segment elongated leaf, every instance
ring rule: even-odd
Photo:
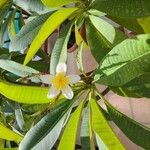
[[[100,62],[106,54],[110,51],[110,47],[108,47],[102,38],[101,34],[97,31],[97,29],[93,26],[91,22],[87,22],[86,24],[86,28],[87,38],[88,44],[91,49],[91,51],[93,55],[97,62]]]
[[[9,99],[10,99],[17,102],[21,103],[34,104],[38,104],[49,103],[53,101],[52,99],[48,99],[47,96],[47,94],[49,90],[50,89],[46,87],[42,87],[26,86],[16,84],[12,84],[7,82],[2,82],[1,80],[0,85],[0,93]]]
[[[16,103],[15,106],[15,115],[17,123],[20,129],[23,130],[24,128],[25,123],[24,120],[22,112],[20,105]]]
[[[122,113],[120,112],[110,104],[106,101],[105,102],[105,103],[107,107],[109,114],[115,123],[124,133],[129,139],[138,145],[144,148],[145,149],[150,149],[150,128],[147,127],[133,120]]]
[[[20,135],[9,129],[2,124],[0,122],[0,138],[3,139],[11,141],[21,141],[23,137]]]
[[[10,72],[18,76],[23,77],[32,76],[33,74],[37,74],[40,72],[34,69],[20,64],[10,60],[4,59],[0,59],[0,68],[1,68]],[[36,77],[33,77],[29,78],[34,82],[40,82],[40,79],[39,78],[35,76]]]
[[[6,21],[0,24],[0,47],[3,47],[4,43],[4,42],[6,39],[7,32],[8,26],[11,20],[11,18],[13,14],[14,13],[10,13],[6,19]]]
[[[53,12],[50,12],[46,13],[42,15],[40,15],[36,17],[32,20],[23,26],[22,28],[13,40],[11,41],[9,50],[12,51],[20,51],[28,47],[29,43],[30,45],[31,43],[37,34],[43,24],[48,18],[52,13]]]
[[[0,22],[2,22],[4,18],[7,14],[12,4],[12,0],[1,0],[0,3]]]
[[[108,150],[107,146],[106,146],[102,140],[96,132],[95,134],[95,138],[99,149],[102,150]]]
[[[66,126],[66,127],[60,141],[58,148],[58,150],[74,150],[75,148],[76,140],[78,131],[78,127],[82,111],[85,102],[83,101],[82,101],[71,117],[67,125]],[[68,143],[69,140],[69,145]]]
[[[111,19],[120,25],[127,28],[128,29],[135,32],[136,33],[141,34],[146,33],[150,33],[149,25],[150,21],[150,17],[142,18],[135,19],[129,18],[125,18],[111,17]]]
[[[24,64],[27,64],[32,58],[36,53],[41,46],[48,37],[49,36],[52,34],[55,29],[57,29],[60,24],[68,18],[71,14],[77,10],[77,8],[66,8],[59,10],[50,16],[47,20],[43,25],[35,38],[32,43],[29,49],[25,59]]]
[[[110,24],[108,23],[104,20],[98,17],[90,15],[89,18],[91,22],[97,30],[102,36],[104,38],[104,42],[106,39],[106,46],[107,44],[109,48],[110,46],[110,48],[116,45],[126,38],[124,34],[115,28]]]
[[[83,60],[83,41],[80,45],[80,48],[79,46],[78,51],[76,57],[76,63],[79,70],[83,73],[84,73]]]
[[[139,98],[144,97],[150,98],[150,73],[145,73],[147,74],[141,75],[141,76],[137,78],[132,80],[126,84],[120,87],[110,87],[114,92],[122,96],[129,97],[135,97]]]
[[[93,134],[91,124],[91,116],[89,106],[87,108],[86,107],[83,115],[83,118],[81,126],[81,132],[80,137],[82,146],[82,150],[94,150],[95,148],[93,138]]]
[[[90,9],[88,12],[92,15],[99,17],[104,16],[107,14],[105,13],[104,13],[95,9]]]
[[[72,22],[68,24],[65,28],[60,35],[60,37],[58,38],[52,51],[50,65],[50,73],[52,74],[56,74],[56,70],[57,64],[62,62],[65,63],[66,63],[67,57],[67,47],[69,39],[71,34],[71,31],[73,24]]]
[[[55,143],[59,135],[64,123],[67,116],[67,113],[70,108],[71,107],[73,102],[71,101],[65,101],[65,102],[59,105],[55,108],[38,122],[35,126],[33,126],[25,136],[23,140],[20,144],[19,148],[22,150],[28,150],[32,148],[33,149],[38,150],[38,149],[40,150],[44,148],[45,149],[51,149]]]
[[[27,6],[29,11],[42,13],[46,11],[47,11],[47,9],[43,4],[41,1],[42,0],[28,0],[30,1],[26,1],[25,3]],[[20,3],[22,3],[22,0],[20,0]]]
[[[76,24],[75,25],[75,33],[76,43],[79,47],[83,41],[83,48],[88,49],[88,45],[87,44],[82,37],[80,33]]]
[[[113,150],[115,149],[124,150],[124,148],[122,144],[121,144],[119,140],[110,127],[107,122],[107,121],[103,115],[103,114],[98,105],[94,99],[91,99],[90,101],[90,105],[92,113],[92,126],[94,131],[99,138],[99,140],[101,139],[102,146],[106,149]]]
[[[89,111],[87,107],[84,112],[81,126],[81,131],[80,135],[82,147],[82,150],[90,150],[90,141],[89,126]]]
[[[47,9],[41,1],[42,0],[28,0],[24,1],[20,0],[13,0],[14,3],[18,6],[19,6],[25,10],[30,12],[34,12],[40,14],[44,13],[48,11]]]
[[[0,24],[0,47],[2,48],[4,45],[4,43],[6,36],[7,22],[6,22],[2,24]]]
[[[137,18],[150,16],[150,1],[148,0],[124,0],[120,1],[116,0],[106,0],[98,1],[100,0],[95,0],[95,2],[93,4],[93,8],[97,9],[106,13],[109,15],[114,16],[125,18]]]
[[[96,73],[100,78],[98,82],[101,83],[108,85],[115,86],[120,86],[125,84],[137,77],[141,76],[141,75],[149,72],[150,70],[150,35],[141,35],[132,39],[128,39],[124,41],[112,49],[110,53],[108,53],[108,54],[101,63],[101,67],[98,68]]]
[[[144,32],[143,28],[142,28],[138,22],[138,20],[133,18],[134,19],[130,18],[125,18],[111,17],[111,21],[112,20],[118,24],[126,28],[131,31],[132,31],[138,34],[143,34]]]
[[[8,28],[9,34],[9,38],[12,39],[14,38],[16,34],[15,27],[15,20],[16,10],[15,9],[12,13],[12,16],[11,16]]]
[[[63,6],[64,5],[70,4],[76,2],[82,2],[82,0],[60,0],[58,1],[54,0],[48,1],[50,0],[42,0],[43,4],[48,7],[50,8]]]
[[[118,30],[113,27],[113,26],[102,19],[98,17],[90,15],[88,20],[87,21],[86,25],[87,37],[88,42],[91,49],[91,51],[93,55],[97,61],[98,62],[100,62],[103,58],[114,46],[123,41],[126,37]]]

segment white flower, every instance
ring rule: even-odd
[[[60,94],[61,91],[63,95],[68,99],[72,99],[73,97],[73,92],[70,86],[71,85],[79,81],[80,80],[80,76],[76,75],[66,75],[67,68],[65,63],[59,63],[56,68],[56,75],[52,75],[48,74],[44,75],[40,75],[40,79],[41,79],[43,83],[51,85],[50,89],[47,96],[49,98],[54,98],[59,94]]]

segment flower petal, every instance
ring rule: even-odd
[[[69,79],[70,79],[70,83],[71,85],[78,82],[81,78],[79,75],[68,75]]]
[[[67,67],[65,63],[59,63],[56,68],[56,73],[65,72],[66,74],[67,68]]]
[[[62,94],[68,99],[72,99],[74,94],[70,86],[67,86],[66,88],[62,90]]]
[[[53,77],[52,75],[48,74],[44,75],[40,75],[40,80],[41,78],[42,83],[49,84],[50,84]]]
[[[55,89],[54,86],[51,86],[49,91],[47,95],[47,96],[49,99],[54,98],[60,93],[60,91]]]

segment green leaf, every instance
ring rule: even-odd
[[[85,101],[82,101],[75,111],[72,115],[67,124],[64,131],[59,144],[58,149],[59,150],[74,150],[75,148],[76,140],[78,131],[78,127],[82,111],[82,110],[84,106]],[[68,143],[69,140],[69,145]]]
[[[59,10],[51,15],[43,25],[35,38],[32,43],[29,49],[25,59],[24,64],[27,64],[32,58],[36,53],[47,38],[52,34],[55,29],[57,29],[60,24],[68,18],[71,14],[77,10],[77,8],[65,8],[60,10]]]
[[[150,73],[145,73],[147,74],[142,75],[137,78],[132,80],[124,85],[118,88],[119,87],[110,87],[114,92],[122,96],[129,97],[135,97],[140,98],[145,97],[150,98]]]
[[[93,4],[92,8],[96,9],[100,11],[102,11],[108,14],[108,15],[124,18],[138,18],[150,16],[150,1],[148,0],[124,0],[120,1],[116,0],[106,0],[98,1],[100,0],[95,0]]]
[[[41,14],[47,12],[48,10],[41,1],[42,0],[29,0],[25,1],[19,0],[13,0],[14,3],[21,8],[29,12],[37,14]]]
[[[84,110],[84,112],[81,126],[81,130],[80,137],[82,146],[82,150],[95,150],[95,148],[93,138],[93,134],[91,124],[91,111],[90,113],[89,104]]]
[[[113,27],[113,26],[102,19],[98,17],[89,15],[89,18],[86,23],[87,39],[93,55],[97,61],[98,62],[100,62],[107,53],[116,45],[121,42],[125,39],[125,37],[122,32],[121,32]]]
[[[144,148],[145,149],[150,149],[150,128],[147,127],[141,124],[140,124],[132,119],[128,117],[122,113],[120,112],[109,103],[106,100],[105,103],[107,107],[109,114],[115,123],[123,132],[128,138],[136,144]]]
[[[104,13],[95,9],[90,9],[88,12],[92,15],[99,17],[104,16],[107,14],[105,13]]]
[[[1,130],[0,134],[0,138],[3,139],[11,141],[21,141],[23,137],[17,133],[4,126],[1,122],[0,124],[0,132]]]
[[[0,3],[0,21],[1,23],[7,14],[9,10],[12,5],[12,0],[1,0]]]
[[[63,103],[59,105],[48,113],[48,114],[44,117],[34,126],[28,131],[23,140],[20,144],[19,148],[22,150],[28,150],[32,148],[33,150],[50,149],[52,148],[60,134],[61,130],[62,129],[68,114],[73,103],[73,101],[68,101],[68,100]]]
[[[3,55],[4,55],[7,54],[5,55],[9,54],[9,50],[5,48],[0,48],[0,56]]]
[[[128,29],[136,33],[134,34],[138,34],[137,33],[139,34],[148,33],[146,34],[150,33],[150,29],[149,27],[150,21],[150,17],[142,18],[135,19],[129,18],[122,18],[114,17],[110,17],[111,19],[120,25],[127,28]]]
[[[0,68],[1,68],[10,72],[18,76],[23,77],[33,76],[35,74],[39,74],[39,71],[36,70],[27,66],[25,66],[23,65],[10,60],[4,59],[0,59]],[[36,77],[30,77],[30,79],[34,82],[40,82],[40,78],[35,76]]]
[[[25,129],[24,128],[25,123],[22,112],[20,105],[16,103],[15,106],[15,117],[18,125],[21,130]]]
[[[124,18],[112,17],[113,16],[110,17],[111,19],[112,20],[123,27],[127,28],[127,29],[136,33],[137,34],[143,34],[144,32],[144,31],[138,22],[137,19],[131,18]]]
[[[140,76],[146,73],[150,72],[150,35],[148,35],[144,34],[146,35],[141,35],[131,39],[128,39],[124,41],[115,47],[108,53],[101,63],[101,66],[97,69],[95,78],[98,78],[99,76],[99,80],[96,82],[101,83],[106,85],[115,86],[121,86],[127,83],[135,78]]]
[[[45,22],[52,13],[53,12],[49,12],[44,14],[43,14],[35,17],[34,19],[30,21],[21,28],[21,29],[14,39],[12,39],[11,43],[10,41],[10,45],[9,50],[12,51],[19,51],[23,50],[28,47],[29,43],[30,45],[31,43],[39,31],[44,22]]]
[[[27,6],[29,10],[30,11],[35,12],[38,13],[36,12],[42,13],[46,11],[47,11],[47,9],[43,4],[41,1],[42,0],[28,0],[30,1],[26,1],[25,3]],[[22,1],[19,2],[22,3]]]
[[[34,104],[38,104],[49,103],[54,101],[53,99],[49,99],[47,98],[47,94],[49,90],[49,88],[47,87],[42,87],[28,86],[16,84],[13,84],[8,82],[4,82],[0,81],[0,93],[9,99],[13,100],[14,101],[21,103]]]
[[[67,47],[68,43],[71,33],[71,31],[73,24],[72,22],[69,22],[68,25],[67,24],[65,28],[60,35],[58,39],[57,39],[54,47],[52,51],[50,63],[50,73],[55,75],[56,73],[56,68],[58,63],[62,62],[66,63],[67,57]]]
[[[48,7],[51,8],[55,7],[59,7],[65,5],[77,2],[82,2],[82,0],[58,0],[60,1],[56,0],[58,1],[54,0],[49,0],[51,1],[47,0],[42,0],[43,4]]]
[[[5,40],[7,35],[7,31],[9,24],[11,20],[11,18],[13,14],[14,13],[10,13],[6,19],[6,21],[2,23],[0,23],[0,47],[3,47],[4,43]]]
[[[101,138],[101,144],[103,145],[100,145],[106,149],[112,150],[116,149],[123,150],[125,149],[121,143],[108,124],[107,121],[104,116],[101,110],[96,101],[97,100],[91,99],[90,101],[90,105],[92,113],[92,125],[94,132],[99,138],[99,141]]]

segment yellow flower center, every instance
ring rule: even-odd
[[[56,90],[61,90],[66,88],[69,83],[70,82],[69,77],[65,76],[66,75],[62,72],[63,73],[59,73],[54,77],[53,77],[52,81],[51,81],[53,85]]]

